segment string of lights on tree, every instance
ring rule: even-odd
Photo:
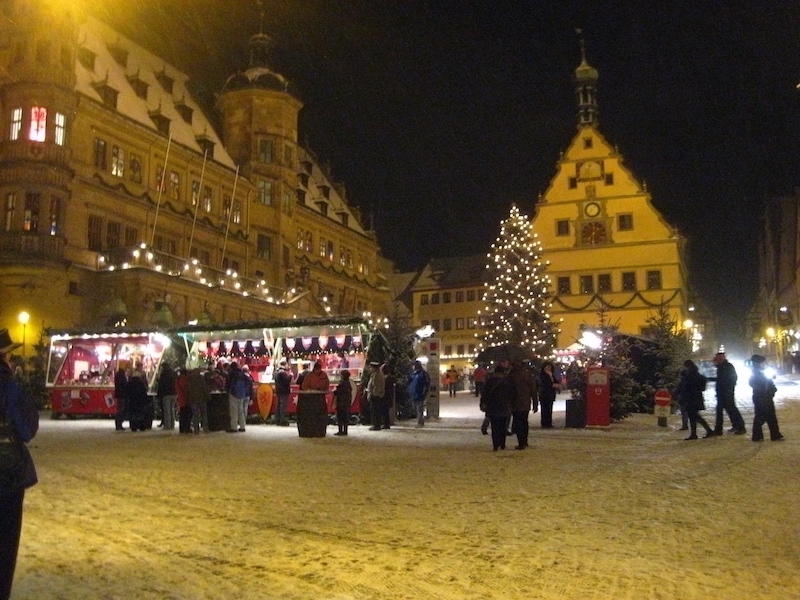
[[[548,263],[542,259],[542,248],[537,234],[533,232],[530,220],[513,204],[509,216],[501,222],[500,233],[487,256],[485,289],[482,298],[485,307],[478,312],[478,320],[483,333],[475,335],[479,338],[478,353],[483,349],[504,344],[512,344],[527,348],[539,357],[551,357],[559,328],[551,322],[550,279],[546,272]]]

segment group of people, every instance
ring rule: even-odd
[[[724,413],[727,413],[731,424],[730,432],[741,436],[747,432],[744,420],[735,403],[735,389],[738,377],[734,366],[728,361],[724,352],[719,352],[713,357],[716,368],[715,387],[717,402],[714,428],[700,415],[700,411],[705,410],[703,395],[708,379],[700,373],[697,365],[691,360],[684,361],[684,368],[675,391],[682,416],[681,430],[689,430],[690,434],[685,440],[696,440],[698,423],[705,429],[705,438],[723,435]],[[749,384],[753,391],[754,416],[752,434],[752,441],[760,441],[764,440],[763,427],[764,423],[769,427],[771,441],[779,441],[785,438],[780,432],[773,399],[776,392],[776,387],[773,381],[764,375],[765,357],[754,353],[750,360],[753,371]]]
[[[528,447],[529,433],[529,411],[537,412],[541,406],[541,427],[552,428],[552,411],[555,398],[561,384],[554,371],[554,364],[548,360],[542,364],[538,378],[534,377],[532,371],[518,360],[511,363],[502,360],[485,378],[480,387],[480,407],[486,416],[481,428],[482,434],[488,434],[491,427],[493,451],[505,449],[507,435],[516,434],[517,440],[516,450],[523,450]]]

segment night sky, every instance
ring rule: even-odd
[[[800,186],[797,164],[800,148],[800,4],[793,2],[584,2],[264,0],[265,30],[277,41],[275,67],[298,85],[305,107],[301,115],[301,138],[347,187],[350,202],[372,217],[384,253],[402,269],[418,268],[430,258],[487,251],[512,201],[529,214],[554,173],[556,161],[575,133],[576,111],[571,77],[581,58],[575,28],[583,28],[589,62],[599,70],[600,129],[619,148],[636,177],[646,182],[655,206],[688,238],[692,283],[720,319],[729,343],[756,297],[758,219],[765,199]],[[161,53],[193,78],[196,92],[210,103],[227,76],[246,63],[247,38],[259,28],[255,2],[204,0],[140,0],[122,4],[88,0],[98,15],[155,52]]]

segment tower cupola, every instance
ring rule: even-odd
[[[597,82],[599,78],[598,71],[588,63],[586,58],[585,45],[582,37],[580,41],[581,49],[581,62],[576,69],[574,78],[578,107],[578,128],[587,125],[598,125],[599,119],[599,113],[597,99]]]

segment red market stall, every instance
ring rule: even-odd
[[[188,357],[187,367],[212,367],[220,363],[237,362],[240,366],[248,365],[255,387],[249,410],[250,414],[259,413],[264,419],[275,412],[274,391],[274,373],[281,360],[286,360],[295,376],[319,362],[329,378],[330,385],[325,397],[328,413],[335,414],[333,394],[343,370],[349,370],[355,389],[362,376],[366,358],[366,352],[371,336],[367,321],[357,317],[333,317],[238,323],[213,326],[194,325],[177,328],[174,332],[183,339]],[[292,384],[292,392],[287,411],[289,415],[296,415],[299,386]],[[351,410],[352,415],[360,413],[360,395],[355,393]],[[271,390],[260,390],[264,386],[270,386]]]
[[[63,415],[71,416],[112,415],[116,414],[116,402],[114,396],[114,375],[119,368],[130,369],[139,364],[146,376],[149,389],[153,387],[156,373],[163,353],[170,344],[170,340],[163,332],[134,330],[117,328],[104,331],[50,333],[50,351],[48,360],[46,385],[50,390],[51,408],[53,419]]]

